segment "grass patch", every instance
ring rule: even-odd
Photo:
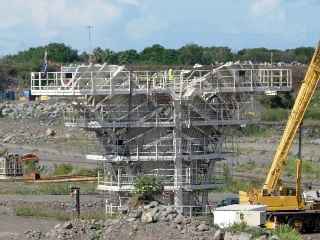
[[[64,211],[61,211],[46,209],[39,207],[31,206],[33,207],[21,206],[20,206],[15,208],[15,212],[16,216],[28,217],[41,218],[50,218],[55,219],[61,221],[67,221],[71,219],[72,218],[71,214]]]
[[[282,121],[286,121],[288,118],[290,110],[281,108],[267,108],[269,109],[265,109],[262,113],[261,118],[262,121],[268,121],[275,122]]]
[[[238,172],[245,172],[252,171],[257,169],[257,165],[255,161],[251,160],[247,161],[249,162],[242,163],[237,166],[235,170]]]
[[[70,175],[71,174],[73,170],[73,166],[70,164],[56,164],[55,163],[53,172],[52,174],[56,176]]]
[[[75,183],[77,182],[67,183],[34,183],[12,182],[4,182],[0,184],[0,195],[8,195],[12,194],[23,195],[65,195],[70,193],[70,186],[76,186],[80,187],[81,194],[96,193],[97,182],[81,182]]]
[[[241,128],[241,136],[256,137],[266,137],[270,135],[270,128],[262,127],[263,126],[252,125],[248,125],[245,127]]]
[[[74,218],[73,214],[74,213],[60,210],[54,210],[42,207],[36,206],[29,206],[25,205],[27,206],[20,206],[15,208],[15,214],[16,216],[27,217],[40,218],[44,218],[53,219],[61,221],[68,221]],[[97,220],[117,219],[120,216],[114,215],[107,215],[104,211],[100,211],[96,210],[94,211],[86,212],[82,212],[80,216],[81,219],[88,220],[94,219]]]
[[[262,184],[263,183],[256,180],[250,180],[236,179],[232,179],[231,181],[216,189],[215,192],[226,192],[239,193],[239,191],[248,191],[249,189],[256,188],[260,188]]]
[[[317,91],[311,100],[310,104],[305,114],[305,118],[307,119],[316,120],[320,120],[320,93],[318,92]]]
[[[240,191],[248,191],[249,189],[262,187],[261,186],[262,184],[262,180],[260,180],[260,181],[256,179],[252,180],[247,180],[234,178],[231,173],[229,166],[226,163],[223,168],[223,174],[224,184],[213,191],[218,192],[228,192],[237,193]]]
[[[315,179],[319,179],[320,177],[320,164],[312,161],[310,160],[304,160],[303,158],[302,163],[302,173],[304,177],[304,178]],[[296,157],[290,156],[292,157],[289,157],[287,165],[285,168],[285,174],[289,177],[295,176],[296,174]]]
[[[78,176],[96,177],[97,177],[98,169],[99,168],[88,169],[90,168],[84,168],[74,167],[72,174]]]

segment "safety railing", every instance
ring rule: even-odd
[[[124,140],[118,140],[115,145],[111,143],[105,146],[106,155],[112,155],[119,162],[118,156],[126,157],[135,158],[135,160],[143,160],[142,158],[148,156],[154,160],[163,160],[163,157],[173,157],[177,154],[176,149],[176,139],[172,137],[161,137],[155,141],[144,143],[142,139],[138,142],[133,141],[129,143]],[[203,156],[203,158],[212,158],[211,154],[216,155],[229,153],[233,153],[237,152],[237,146],[232,136],[209,136],[211,137],[181,139],[181,145],[179,146],[180,154],[184,156],[197,157]],[[90,154],[94,154],[91,151]]]
[[[154,169],[153,171],[139,175],[130,175],[121,173],[121,169],[118,168],[117,175],[113,177],[99,172],[98,177],[98,185],[102,185],[112,187],[118,187],[120,190],[123,186],[127,190],[134,190],[133,187],[137,179],[141,176],[150,176],[154,177],[165,187],[172,187],[172,189],[176,188],[180,186],[188,186],[195,185],[210,186],[214,185],[216,186],[223,185],[225,182],[221,172],[215,171],[208,176],[207,169],[201,168],[182,168],[180,175],[176,169]]]
[[[20,160],[19,156],[15,155],[9,155],[6,157],[1,157],[0,160],[0,176],[21,176],[23,175],[23,171],[22,164]]]
[[[113,94],[119,92],[146,91],[144,92],[164,90],[165,91],[171,90],[171,92],[182,96],[192,89],[213,92],[257,91],[274,90],[279,91],[283,90],[287,91],[291,88],[292,82],[291,71],[288,69],[259,68],[255,69],[251,68],[237,68],[237,66],[229,66],[218,70],[189,70],[155,71],[131,71],[123,70],[118,72],[113,71],[55,72],[35,72],[31,73],[31,90],[34,95],[39,95],[43,94],[50,95],[90,95]]]

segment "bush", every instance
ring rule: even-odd
[[[161,193],[163,189],[163,187],[156,177],[150,176],[142,176],[137,178],[134,184],[135,192],[135,194],[137,194],[139,199],[148,200],[153,200],[155,196]]]
[[[302,238],[300,234],[294,229],[287,225],[281,225],[274,230],[274,234],[278,236],[280,240],[302,240]]]

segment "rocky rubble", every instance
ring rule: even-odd
[[[51,123],[58,119],[62,117],[64,110],[68,107],[67,103],[61,102],[48,103],[38,102],[25,102],[21,103],[11,102],[0,103],[0,112],[2,117],[6,117],[12,119],[37,119]]]
[[[174,207],[161,205],[155,201],[149,204],[126,212],[127,213],[116,219],[100,220],[75,220],[56,225],[52,230],[44,234],[31,230],[25,232],[26,239],[63,239],[67,240],[72,239],[96,239],[115,240],[119,239],[124,240],[165,240],[170,239],[174,240],[178,239],[193,240],[245,240],[256,239],[260,240],[271,239],[276,240],[277,236],[268,236],[268,234],[262,235],[258,237],[246,232],[234,233],[229,230],[218,229],[212,225],[211,221],[212,217],[190,218],[182,215],[176,211]]]

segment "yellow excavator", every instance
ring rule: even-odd
[[[320,208],[313,204],[306,203],[301,190],[301,171],[302,163],[300,158],[296,162],[296,184],[295,188],[289,188],[284,185],[281,180],[281,175],[288,161],[288,155],[297,132],[302,122],[305,113],[317,87],[320,77],[320,42],[316,49],[308,69],[297,96],[285,129],[273,159],[273,161],[262,189],[252,189],[247,192],[239,192],[240,204],[261,204],[266,206],[267,210],[267,219],[266,228],[274,228],[280,224],[288,224],[300,231],[305,230],[313,230],[320,227]]]

